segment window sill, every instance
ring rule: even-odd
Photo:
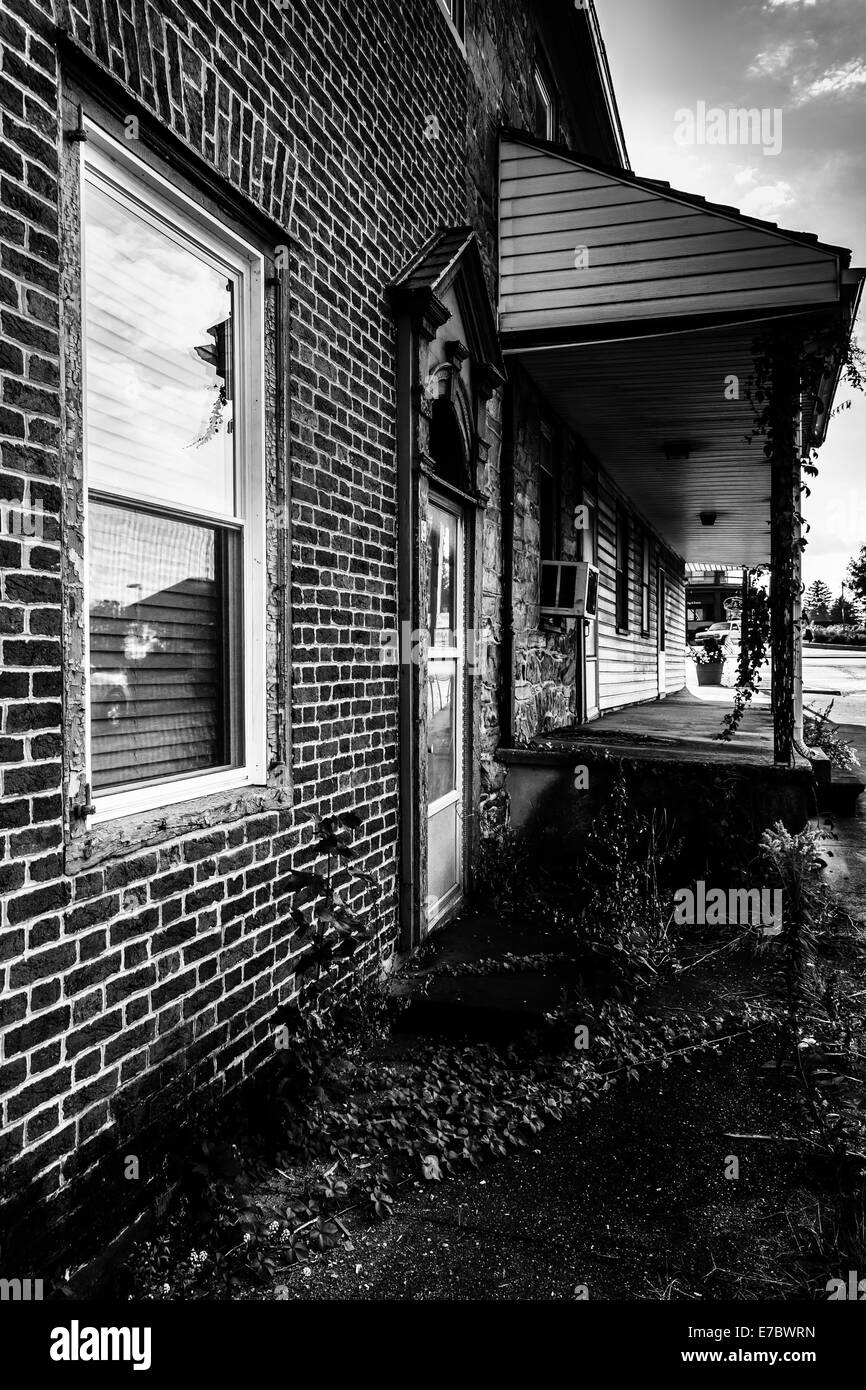
[[[291,804],[291,789],[288,783],[272,783],[268,785],[238,787],[147,811],[105,820],[86,826],[73,821],[72,833],[66,845],[65,872],[72,875],[93,867],[110,858],[119,858],[182,836],[237,821],[259,813],[288,808]]]

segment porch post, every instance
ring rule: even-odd
[[[772,699],[775,762],[789,767],[793,760],[795,724],[796,633],[795,629],[796,609],[800,588],[800,553],[798,528],[800,464],[797,448],[796,415],[799,409],[799,378],[796,347],[777,334],[773,347],[771,406],[771,604]]]

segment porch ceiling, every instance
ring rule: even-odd
[[[751,368],[751,332],[729,329],[722,333],[697,332],[651,340],[618,341],[521,353],[522,364],[561,419],[575,431],[672,549],[685,559],[710,565],[756,565],[769,560],[770,470],[760,439],[745,443],[754,416],[744,391]],[[725,381],[733,374],[740,380],[740,399],[725,400]],[[715,525],[705,527],[700,520],[701,511],[716,511]],[[688,457],[667,457],[688,450]]]

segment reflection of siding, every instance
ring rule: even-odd
[[[602,474],[599,481],[598,535],[598,560],[600,572],[598,632],[600,709],[604,711],[656,697],[658,690],[658,625],[656,577],[657,563],[661,559],[667,578],[666,691],[672,692],[685,685],[684,608],[684,575],[682,562],[653,538],[651,549],[649,635],[641,634],[641,524],[630,510],[629,561],[629,632],[617,632],[615,597],[615,517],[617,496]]]
[[[132,779],[178,775],[215,765],[221,760],[219,673],[221,645],[221,614],[213,581],[187,580],[117,612],[106,606],[92,612],[90,621],[93,784],[97,789],[120,785]]]

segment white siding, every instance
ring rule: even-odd
[[[685,685],[684,599],[685,587],[683,562],[651,534],[649,634],[641,633],[641,545],[642,523],[629,506],[628,499],[616,490],[600,470],[598,505],[598,561],[600,570],[598,632],[600,708],[602,712],[658,697],[658,623],[656,577],[657,563],[661,561],[667,577],[666,692],[674,692]],[[617,499],[629,514],[629,631],[616,631],[615,563],[616,551],[615,531]]]

